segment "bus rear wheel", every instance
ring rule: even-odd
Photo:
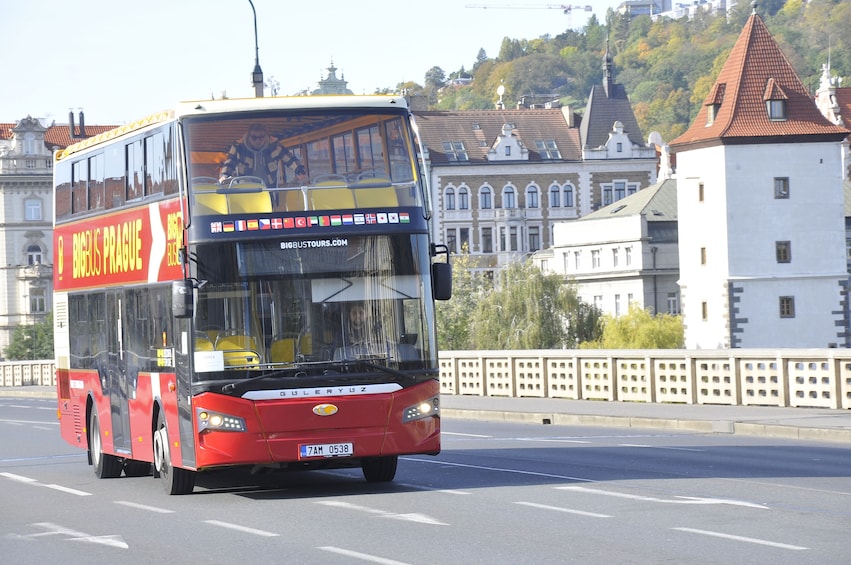
[[[195,472],[173,467],[171,463],[168,434],[163,413],[159,412],[157,420],[156,430],[154,434],[154,476],[160,479],[165,492],[170,495],[189,494],[194,490]]]
[[[89,452],[95,474],[99,479],[115,478],[119,477],[123,469],[123,465],[121,459],[113,455],[103,453],[103,445],[96,411],[93,407],[89,420]]]
[[[367,458],[363,459],[361,465],[363,474],[367,482],[388,482],[393,480],[396,473],[398,460],[398,456],[386,456],[384,457]]]

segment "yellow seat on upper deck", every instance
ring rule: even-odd
[[[228,202],[225,195],[214,192],[196,192],[194,196],[195,210],[195,214],[200,216],[207,215],[224,215],[228,213]]]
[[[228,209],[231,214],[249,214],[272,213],[272,207],[270,193],[265,192],[232,193],[227,195]]]

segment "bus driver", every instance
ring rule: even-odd
[[[227,156],[221,168],[219,182],[223,184],[233,177],[238,176],[253,176],[261,178],[265,182],[267,187],[275,187],[283,184],[283,172],[281,165],[290,168],[295,174],[299,181],[306,179],[306,172],[305,168],[290,150],[279,141],[268,134],[265,125],[258,123],[251,125],[247,133],[237,142],[232,145],[228,151]]]

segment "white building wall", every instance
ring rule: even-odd
[[[547,258],[549,269],[575,281],[579,298],[584,302],[598,306],[605,315],[618,316],[627,314],[631,301],[643,308],[650,308],[657,312],[667,312],[667,294],[678,293],[675,274],[677,260],[676,243],[654,244],[647,239],[646,223],[639,214],[623,217],[592,219],[559,223],[555,225],[553,256]],[[594,265],[594,253],[599,253],[599,265]],[[654,254],[652,247],[656,247],[654,268]],[[617,266],[613,261],[617,255]]]
[[[845,257],[845,237],[840,145],[836,143],[800,143],[721,146],[678,153],[678,190],[681,286],[687,348],[764,347],[823,347],[840,341],[842,310],[841,282],[847,280]],[[780,296],[794,297],[795,317],[780,319]],[[791,263],[777,262],[777,241],[791,241]],[[775,198],[774,178],[789,178],[789,199]],[[700,182],[704,186],[702,203],[699,197]]]
[[[677,191],[681,309],[685,330],[685,345],[687,349],[729,347],[727,289],[728,267],[728,235],[727,220],[726,165],[724,147],[712,147],[677,153]],[[701,199],[701,184],[704,193]]]

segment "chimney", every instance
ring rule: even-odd
[[[88,137],[85,132],[84,115],[82,111],[79,112],[79,131],[76,130],[74,118],[73,111],[69,111],[69,121],[70,139],[84,139]]]

